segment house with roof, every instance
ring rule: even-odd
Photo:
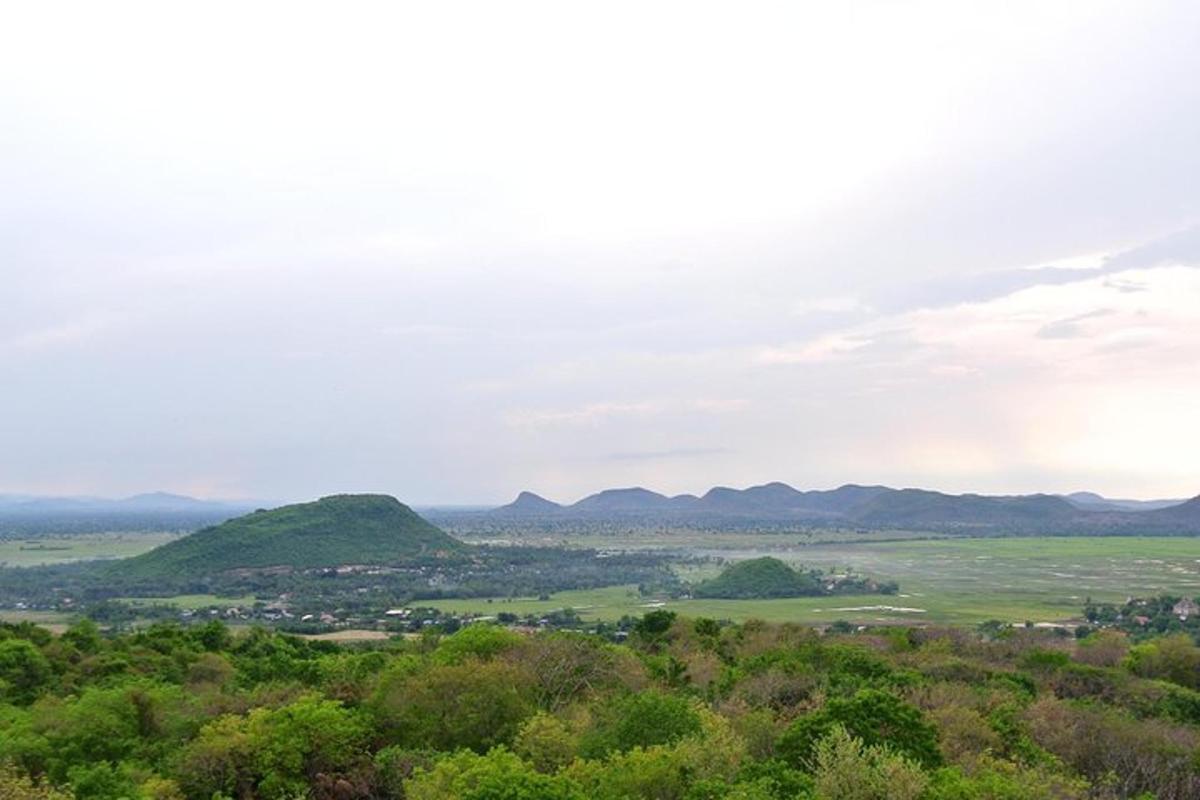
[[[1200,605],[1190,598],[1183,598],[1173,606],[1172,612],[1181,620],[1185,620],[1192,616],[1200,615]]]

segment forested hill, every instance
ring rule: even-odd
[[[1050,494],[1011,495],[949,494],[934,491],[848,484],[835,489],[801,491],[781,482],[740,489],[715,487],[700,496],[687,494],[668,496],[640,487],[604,490],[564,507],[527,492],[516,501],[491,513],[503,517],[591,518],[639,516],[643,518],[781,520],[809,525],[879,529],[938,530],[986,533],[1091,534],[1200,535],[1200,498],[1170,506],[1168,501],[1109,501],[1095,494],[1056,495]]]
[[[726,568],[719,576],[700,584],[694,591],[695,597],[741,599],[809,596],[822,594],[822,585],[813,574],[798,572],[779,559],[768,557],[764,557],[739,562]]]
[[[392,497],[383,495],[334,495],[312,502],[255,512],[197,532],[136,557],[109,566],[113,575],[131,578],[165,578],[218,573],[234,569],[276,567],[312,568],[354,564],[385,564],[464,551],[468,546],[446,534]]]

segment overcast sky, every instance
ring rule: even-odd
[[[1151,2],[562,3],[10,3],[0,27],[0,492],[120,495],[159,489],[209,496],[300,499],[338,491],[386,491],[412,503],[502,502],[525,487],[564,502],[601,488],[639,484],[670,493],[782,480],[807,489],[856,482],[991,492],[1095,490],[1118,496],[1193,496],[1200,484],[1200,3]]]

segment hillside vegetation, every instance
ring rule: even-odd
[[[335,495],[312,502],[258,511],[206,529],[110,567],[112,575],[128,578],[165,578],[189,575],[204,575],[239,569],[277,567],[314,568],[353,564],[390,564],[464,551],[467,546],[440,530],[394,498],[382,495]]]

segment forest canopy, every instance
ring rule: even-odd
[[[58,636],[30,624],[0,626],[0,798],[173,800],[240,798],[535,800],[716,800],[943,800],[1155,797],[1170,800],[1199,797],[1200,697],[1182,664],[1200,664],[1200,651],[1187,633],[1133,643],[1119,630],[1103,630],[1079,639],[1048,631],[993,625],[982,631],[888,628],[846,634],[755,622],[736,625],[652,611],[620,643],[573,632],[523,633],[478,623],[446,636],[432,628],[419,637],[343,646],[254,628],[237,632],[216,621],[189,626],[165,624],[111,636],[84,620]]]

